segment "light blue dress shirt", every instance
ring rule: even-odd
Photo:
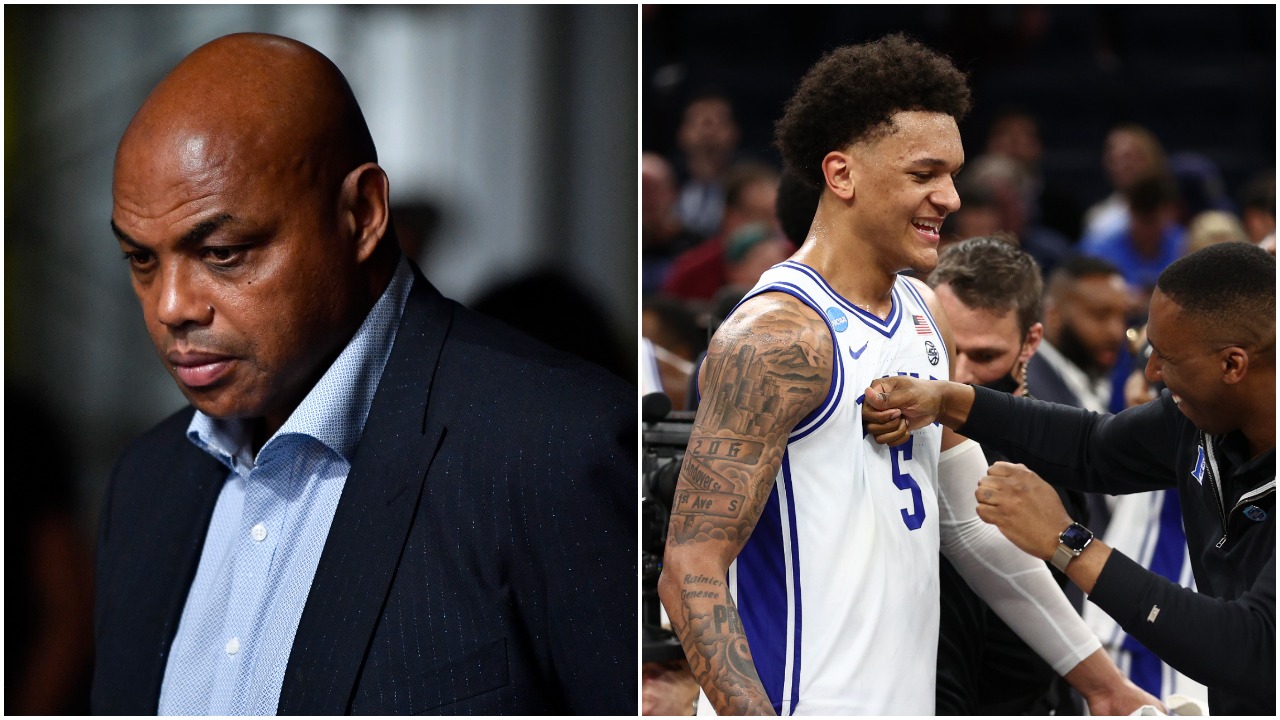
[[[271,715],[275,713],[292,644],[336,508],[380,378],[394,342],[396,330],[414,278],[409,264],[402,259],[389,286],[345,349],[284,424],[253,458],[248,423],[213,419],[197,411],[186,433],[192,442],[228,466],[230,472],[215,507],[200,560],[168,659],[160,697],[160,715]]]

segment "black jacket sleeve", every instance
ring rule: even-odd
[[[1169,413],[1178,413],[1167,393],[1156,400],[1114,415],[1104,415],[1074,407],[1018,397],[976,386],[974,402],[966,422],[957,432],[1005,455],[1012,461],[1026,464],[1052,484],[1082,491],[1123,494],[1175,487],[1172,469],[1179,431]]]
[[[1090,600],[1116,620],[1123,629],[1175,669],[1217,691],[1255,700],[1262,706],[1274,708],[1276,687],[1275,609],[1275,565],[1273,556],[1258,576],[1253,586],[1235,600],[1220,600],[1183,587],[1145,569],[1131,559],[1113,550],[1095,585]]]

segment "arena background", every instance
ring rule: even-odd
[[[997,111],[1011,103],[1025,107],[1039,119],[1045,151],[1043,166],[1046,181],[1073,188],[1086,207],[1110,192],[1100,161],[1106,131],[1118,122],[1136,122],[1153,131],[1169,154],[1194,151],[1217,163],[1230,197],[1255,173],[1275,166],[1275,6],[1157,4],[1084,6],[837,5],[792,7],[752,6],[645,6],[642,18],[642,146],[679,162],[674,138],[685,100],[693,93],[714,88],[731,98],[742,134],[739,157],[781,164],[772,142],[773,125],[802,74],[828,50],[900,31],[947,55],[970,76],[974,109],[961,126],[967,161],[980,155],[990,120]]]

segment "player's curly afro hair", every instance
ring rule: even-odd
[[[807,72],[776,125],[776,141],[787,165],[816,188],[823,184],[821,162],[827,153],[890,129],[891,116],[900,111],[924,111],[945,113],[960,121],[970,108],[970,95],[965,74],[956,69],[949,59],[900,34],[894,34],[870,43],[839,48],[827,54]]]

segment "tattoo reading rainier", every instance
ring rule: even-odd
[[[774,296],[754,301],[765,312],[727,322],[715,336],[704,370],[702,406],[691,437],[674,497],[669,543],[674,546],[691,546],[691,551],[732,559],[749,537],[771,492],[785,452],[788,435],[799,419],[820,403],[830,384],[833,343],[824,321],[792,299]],[[723,579],[699,574],[683,575],[680,606],[672,616],[695,675],[716,707],[737,713],[768,712],[771,706],[757,675],[738,612]]]

